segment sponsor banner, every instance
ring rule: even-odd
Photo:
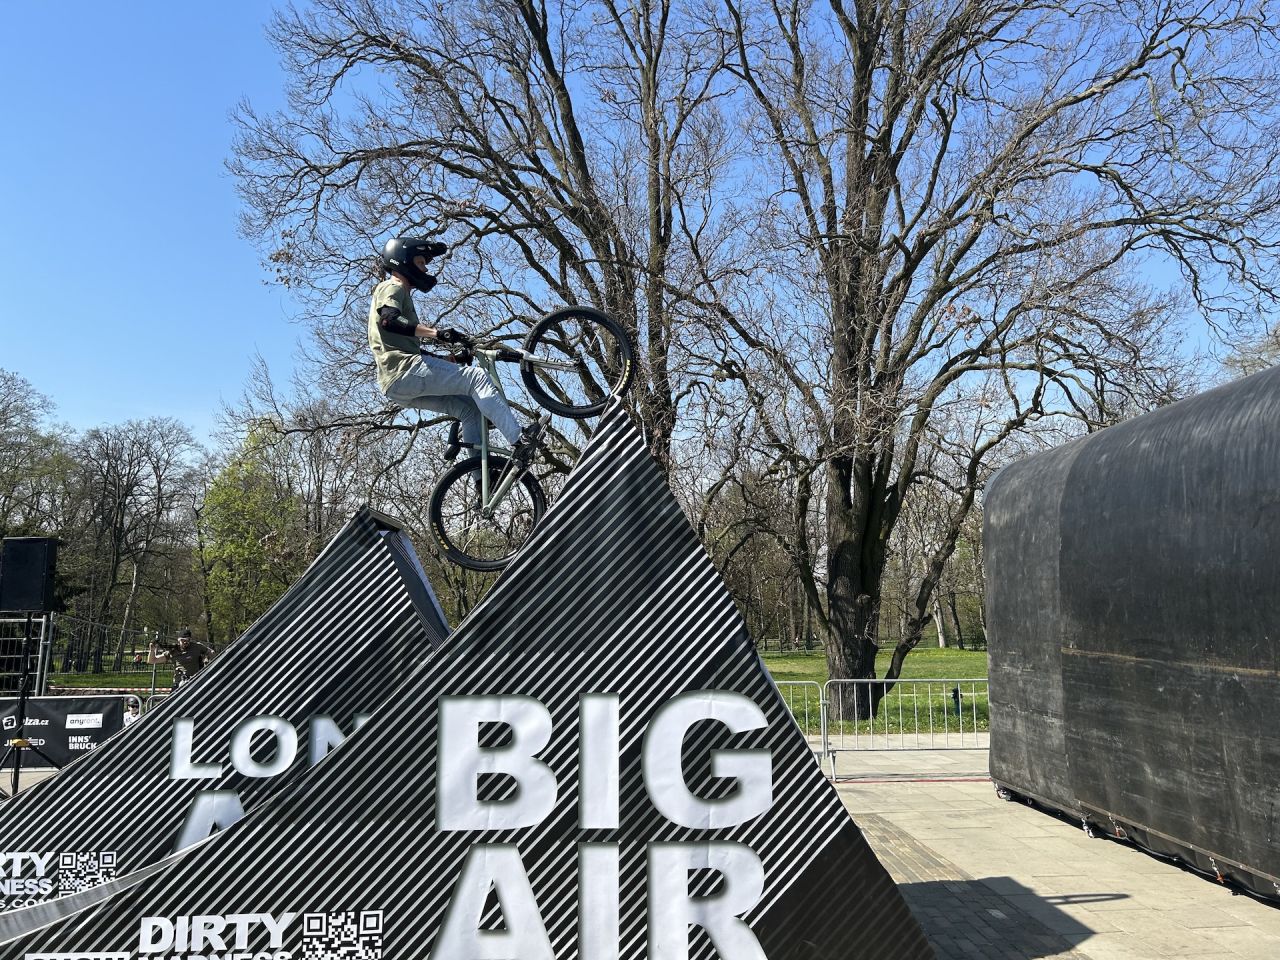
[[[366,509],[359,512],[273,608],[190,681],[122,732],[122,698],[31,700],[26,734],[35,745],[63,748],[69,766],[0,805],[0,915],[120,879],[229,826],[298,777],[362,724],[389,690],[389,678],[407,666],[425,664],[448,630],[407,538],[394,521]]]
[[[415,668],[369,722],[293,785],[235,827],[195,846],[165,869],[51,924],[0,927],[0,960],[47,950],[130,951],[138,958],[198,960],[244,956],[296,960],[517,957],[527,960],[579,957],[585,960],[827,958],[925,960],[933,955],[903,900],[844,809],[755,652],[730,596],[630,420],[616,407],[606,415],[551,511],[511,567],[447,641],[429,668]]]
[[[24,751],[22,766],[32,768],[62,767],[98,746],[124,726],[124,699],[119,697],[33,697],[28,699],[23,734],[34,749]],[[6,741],[17,735],[17,698],[6,698],[0,701],[0,741]]]

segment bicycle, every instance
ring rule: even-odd
[[[522,382],[538,405],[553,413],[575,420],[599,415],[611,399],[625,394],[634,376],[634,349],[623,327],[609,315],[589,307],[571,306],[548,313],[531,328],[519,349],[494,341],[466,343],[455,361],[481,365],[501,393],[502,389],[497,369],[499,363],[519,363]],[[489,422],[483,418],[478,454],[455,463],[444,473],[430,493],[429,516],[432,534],[447,558],[467,569],[496,572],[506,566],[530,535],[546,509],[546,496],[541,484],[528,468],[519,468],[510,458],[510,451],[489,445]],[[454,460],[464,446],[459,437],[459,423],[452,423],[445,460]]]

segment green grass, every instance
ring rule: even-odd
[[[53,672],[49,676],[49,686],[56,688],[76,688],[91,687],[114,688],[151,688],[151,672],[148,668],[146,671],[138,671],[66,674]],[[160,667],[156,673],[156,688],[166,688],[172,685],[172,669],[168,667]]]
[[[894,686],[882,703],[875,719],[861,722],[846,721],[833,711],[829,718],[830,734],[869,735],[927,734],[931,728],[937,736],[948,730],[954,735],[958,726],[950,685],[899,684]],[[988,674],[985,651],[964,651],[946,648],[918,648],[905,659],[902,679],[986,678]],[[823,684],[828,678],[825,656],[820,650],[810,653],[764,654],[763,658],[774,679],[780,682],[808,681]],[[795,717],[807,734],[816,735],[820,730],[820,716],[816,691],[811,688],[784,688],[783,693]],[[972,690],[961,684],[965,730],[989,730],[988,700],[986,690],[980,685]],[[893,652],[887,649],[877,657],[877,676],[883,676]]]
[[[986,689],[980,686],[972,688],[961,684],[963,720],[957,719],[955,704],[950,695],[950,687],[932,684],[927,691],[912,685],[903,685],[894,688],[882,703],[875,720],[862,722],[844,721],[829,723],[831,734],[893,736],[901,734],[933,734],[940,737],[949,732],[953,737],[959,730],[984,732],[989,730],[989,703]]]
[[[986,687],[961,685],[963,722],[957,718],[949,684],[897,684],[881,703],[875,719],[858,722],[845,720],[834,704],[829,707],[828,730],[831,735],[891,737],[901,734],[933,734],[939,738],[948,733],[954,736],[962,728],[968,732],[989,730],[989,705]],[[783,686],[781,692],[793,715],[807,735],[816,735],[821,731],[821,713],[816,690]]]
[[[939,648],[918,648],[907,655],[902,672],[902,678],[986,678],[988,673],[986,652]],[[763,653],[764,663],[776,681],[809,681],[825,683],[828,678],[825,655],[820,649],[807,653]],[[887,648],[877,657],[876,670],[877,676],[882,676],[888,667],[892,654]]]

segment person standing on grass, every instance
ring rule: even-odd
[[[168,659],[174,664],[174,687],[176,688],[194,676],[214,655],[214,650],[208,645],[193,640],[192,632],[188,627],[180,633],[175,643],[162,639],[156,639],[156,645],[166,651]]]

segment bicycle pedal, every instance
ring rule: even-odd
[[[550,414],[543,414],[536,420],[530,423],[525,429],[529,435],[528,439],[531,441],[535,448],[540,446],[547,437],[551,418]]]

